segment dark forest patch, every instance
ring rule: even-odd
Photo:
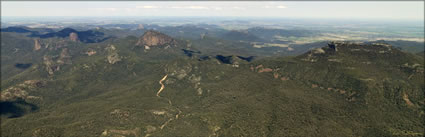
[[[31,34],[30,37],[50,38],[54,37],[58,37],[62,38],[69,37],[70,33],[75,33],[78,35],[78,39],[82,42],[85,43],[95,43],[102,42],[111,38],[113,37],[106,37],[104,33],[102,32],[90,30],[84,31],[78,31],[71,28],[66,28],[57,32],[53,32],[45,34],[40,34],[42,35],[35,33]]]
[[[201,58],[200,56],[198,60],[200,61],[209,60],[210,58],[210,56],[201,56]]]
[[[216,55],[216,59],[223,63],[228,64],[232,64],[233,63],[232,60],[232,56],[228,56]]]
[[[1,32],[10,32],[23,33],[27,33],[32,32],[30,33],[34,32],[20,27],[7,27],[9,28],[5,28],[1,29]]]
[[[256,57],[252,56],[246,57],[240,56],[236,56],[239,58],[246,61],[250,62]]]
[[[15,118],[20,117],[24,115],[29,112],[35,111],[39,109],[39,107],[35,105],[24,101],[25,100],[19,99],[21,100],[11,101],[2,101],[0,102],[0,106],[1,112],[0,110],[0,115],[5,115],[9,117],[7,118]]]
[[[199,54],[202,52],[198,51],[194,51],[190,50],[182,49],[185,55],[189,56],[187,57],[192,57],[194,53],[195,54]]]
[[[26,69],[32,66],[32,63],[17,63],[16,62],[15,67],[21,69]]]

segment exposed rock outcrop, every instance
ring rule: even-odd
[[[45,55],[43,58],[43,63],[45,66],[45,68],[49,75],[53,75],[55,71],[59,71],[61,66],[65,64],[72,64],[71,59],[71,57],[69,53],[67,48],[63,48],[59,56],[55,62],[54,59],[55,58],[58,56],[49,56]]]
[[[193,74],[188,78],[190,82],[194,84],[194,88],[195,88],[198,95],[202,95],[203,91],[201,87],[200,88],[201,82],[201,76],[197,76],[194,74]]]
[[[68,50],[69,49],[66,48],[62,49],[62,50],[58,60],[57,59],[57,63],[61,65],[64,64],[71,64],[71,57],[68,52]]]
[[[108,63],[113,64],[117,63],[117,62],[121,61],[121,57],[118,54],[114,45],[109,45],[109,46],[105,48],[107,50],[108,54],[107,59]]]
[[[111,53],[111,54],[107,56],[107,59],[110,64],[114,64],[120,61],[121,61],[121,59],[119,55],[117,54],[119,53],[113,52],[115,53]]]
[[[315,54],[323,54],[326,52],[321,48],[317,48],[311,51]]]
[[[250,69],[256,71],[259,73],[267,72],[271,72],[274,70],[270,68],[265,68],[264,66],[260,64],[261,65],[256,66],[255,69],[256,70],[252,69],[254,68]]]
[[[141,38],[140,36],[140,38],[136,44],[136,46],[147,46],[145,47],[159,46],[166,45],[164,46],[175,45],[177,44],[176,40],[175,40],[169,36],[159,32],[151,30],[150,30],[146,32],[145,32]]]
[[[43,59],[43,64],[45,65],[46,71],[47,71],[49,75],[53,75],[55,73],[53,72],[59,70],[59,66],[55,66],[53,61],[52,61],[51,57],[47,56],[44,56]]]
[[[141,132],[141,129],[140,128],[136,128],[131,130],[126,130],[110,129],[106,129],[102,132],[101,136],[110,136],[119,137],[132,136],[139,137]]]
[[[174,64],[168,67],[166,71],[167,71],[169,75],[175,77],[179,80],[181,80],[187,76],[192,70],[192,66],[190,64],[186,64],[182,66],[178,66],[180,65],[176,63],[177,64]]]
[[[409,95],[404,92],[403,95],[403,97],[402,97],[404,101],[405,101],[408,106],[414,106],[414,105],[410,100],[408,96]]]
[[[84,54],[87,54],[89,56],[93,55],[97,53],[95,50],[91,49],[90,49]]]
[[[1,92],[0,102],[1,101],[13,101],[19,99],[39,99],[42,97],[34,96],[30,96],[28,92],[29,91],[35,90],[35,89],[43,87],[47,84],[46,83],[45,81],[37,80],[27,80],[22,83],[11,87]]]
[[[69,36],[70,40],[75,42],[79,41],[78,36],[78,34],[74,32],[70,33]]]
[[[34,51],[37,51],[41,49],[41,44],[40,39],[34,39]]]
[[[115,118],[120,120],[121,121],[128,121],[130,116],[130,112],[125,110],[117,109],[113,110],[115,111],[110,112],[110,115]]]

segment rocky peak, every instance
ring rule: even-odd
[[[70,40],[76,42],[78,41],[78,34],[74,32],[71,32],[69,35]]]
[[[63,48],[61,52],[58,61],[57,59],[57,63],[62,65],[63,64],[71,64],[71,56],[70,56],[67,48]]]
[[[176,45],[176,40],[175,40],[169,36],[164,34],[157,31],[149,30],[142,35],[144,36],[141,36],[136,44],[138,46],[144,46],[148,48],[154,46],[160,46],[164,45],[168,46],[172,45]]]
[[[54,73],[54,71],[56,71],[60,69],[61,68],[57,65],[55,65],[51,57],[49,56],[44,56],[43,59],[43,64],[45,65],[46,71],[47,71],[49,75],[53,75]]]
[[[40,39],[34,39],[34,50],[37,51],[41,49],[41,44]]]

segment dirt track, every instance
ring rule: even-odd
[[[159,82],[160,85],[161,83],[161,87],[157,93],[157,96],[160,97],[159,95],[165,87],[163,83],[162,83],[165,79],[166,81],[166,79],[168,75],[168,74],[164,76]]]

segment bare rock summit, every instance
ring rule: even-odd
[[[136,46],[154,47],[155,46],[169,46],[176,45],[176,40],[175,40],[169,36],[164,34],[157,31],[149,30],[142,35],[144,36],[141,36],[136,44]]]

